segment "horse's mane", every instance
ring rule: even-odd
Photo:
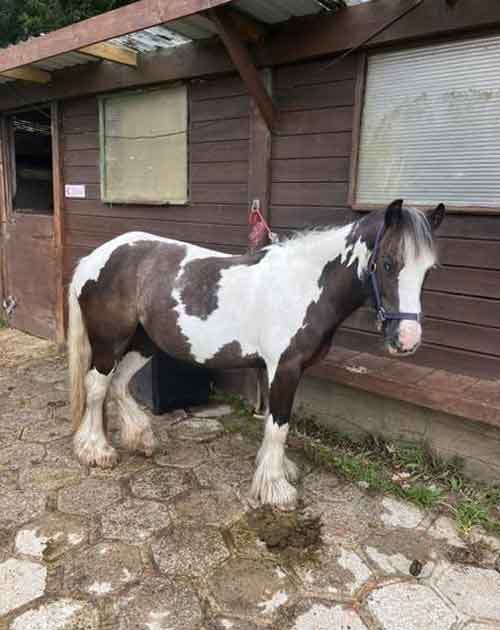
[[[398,227],[402,237],[401,241],[403,249],[403,253],[405,257],[413,256],[416,257],[423,253],[429,253],[435,257],[435,242],[431,226],[424,212],[414,207],[404,207],[401,213],[401,221]]]

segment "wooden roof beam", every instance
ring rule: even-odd
[[[1,72],[0,76],[33,83],[46,84],[51,80],[51,74],[48,72],[32,66],[24,66],[14,69]]]
[[[118,37],[156,26],[228,3],[233,0],[139,0],[139,1],[62,28],[7,48],[3,50],[0,56],[0,73],[11,70],[63,54],[71,52]]]
[[[138,58],[137,52],[124,46],[118,46],[110,43],[102,42],[78,49],[78,52],[94,58],[105,60],[137,68]]]
[[[246,48],[239,35],[238,30],[231,14],[226,12],[221,8],[215,8],[208,13],[217,26],[220,39],[222,40],[229,55],[234,65],[238,71],[250,94],[253,98],[269,130],[273,129],[276,119],[276,112],[274,104],[254,63],[247,48]]]

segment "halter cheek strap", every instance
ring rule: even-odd
[[[421,317],[421,313],[392,312],[386,311],[382,303],[380,292],[379,284],[376,271],[377,269],[377,261],[380,249],[380,245],[385,229],[385,224],[383,221],[378,229],[373,250],[368,262],[369,276],[372,289],[373,298],[377,315],[377,320],[381,323],[391,320],[407,320],[420,321]]]

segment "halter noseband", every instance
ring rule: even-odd
[[[383,221],[378,229],[373,250],[368,261],[369,275],[376,312],[377,316],[377,320],[381,323],[391,320],[409,320],[420,321],[421,317],[421,313],[391,312],[386,311],[382,304],[379,285],[376,272],[377,266],[377,260],[379,253],[380,245],[385,229],[385,224]]]

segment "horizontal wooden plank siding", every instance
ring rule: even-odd
[[[247,195],[249,127],[249,99],[245,87],[239,78],[230,76],[196,82],[189,86],[189,165],[190,175],[188,204],[180,206],[159,206],[132,204],[106,204],[101,202],[100,185],[98,118],[98,103],[96,97],[66,101],[63,105],[64,184],[84,184],[86,188],[86,199],[64,199],[65,226],[65,281],[68,282],[77,260],[102,243],[125,231],[142,230],[223,250],[239,252],[246,248],[247,234]]]
[[[356,59],[353,55],[334,65],[327,59],[276,68],[274,82],[276,99],[280,107],[280,123],[273,142],[271,208],[270,212],[272,225],[281,234],[318,225],[343,224],[362,216],[351,212],[348,206],[349,167],[353,141]],[[500,374],[500,216],[448,215],[439,231],[439,266],[429,273],[423,294],[424,320],[424,345],[410,361],[416,364],[429,365],[489,377]],[[375,330],[373,313],[365,307],[352,316],[339,331],[337,343],[355,350],[383,352],[382,338]]]
[[[87,199],[64,199],[66,249],[65,278],[69,279],[75,261],[98,244],[125,230],[146,230],[230,252],[244,252],[247,242],[249,147],[249,97],[241,80],[234,75],[195,80],[189,86],[189,203],[184,206],[108,205],[100,202],[98,115],[96,98],[75,99],[63,105],[64,183],[86,184]],[[363,216],[349,209],[348,197],[355,110],[357,58],[353,55],[333,65],[329,59],[278,67],[273,72],[273,97],[279,112],[278,121],[272,135],[269,220],[279,234],[320,225],[342,225]],[[409,362],[417,365],[430,366],[482,377],[500,377],[500,215],[447,215],[439,231],[439,265],[428,274],[423,295],[424,321],[424,345]],[[374,331],[373,313],[364,307],[349,319],[338,333],[336,343],[352,349],[378,353],[383,351],[381,335]]]

